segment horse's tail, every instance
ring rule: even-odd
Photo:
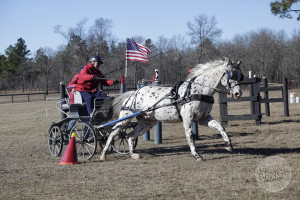
[[[120,95],[115,98],[114,97],[113,104],[113,114],[114,118],[118,118],[119,114],[121,110],[121,108],[123,105],[124,101],[132,95],[135,91],[130,91],[126,92]]]

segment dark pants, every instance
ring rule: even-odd
[[[99,91],[91,93],[92,92],[80,91],[80,93],[83,99],[86,103],[88,114],[91,114],[93,112],[94,106],[94,100],[95,98],[99,98],[103,96],[102,92]]]

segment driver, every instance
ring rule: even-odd
[[[118,84],[120,82],[117,80],[109,80],[105,78],[99,69],[101,65],[102,63],[103,65],[102,59],[98,56],[92,56],[90,59],[88,64],[81,70],[78,81],[75,87],[75,90],[80,92],[83,99],[86,103],[87,109],[89,116],[93,112],[94,104],[94,100],[95,98],[99,98],[104,96],[103,92],[99,91],[98,89],[98,85],[101,84],[105,86],[110,86]]]

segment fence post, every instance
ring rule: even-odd
[[[64,82],[60,82],[60,97],[63,102],[61,104],[61,108],[64,112],[65,110],[62,109],[62,106],[65,102],[66,104],[65,99],[66,98],[65,91],[65,87]],[[67,117],[66,114],[62,113],[61,114],[61,118],[64,119]]]
[[[14,101],[13,96],[15,95],[12,95],[12,103],[14,103]]]
[[[268,101],[269,97],[268,92],[266,89],[264,92],[264,99],[267,100],[265,104],[265,114],[266,116],[270,116],[270,109]],[[269,87],[268,86],[267,78],[263,77],[263,87],[265,88]]]
[[[222,102],[222,99],[224,99],[228,96],[227,95],[223,93],[219,93],[219,101],[220,117],[221,125],[225,127],[228,125],[228,119],[227,121],[226,117],[228,114],[227,102]]]
[[[198,130],[198,125],[197,121],[193,121],[192,127],[193,137],[196,141],[197,140],[199,139]]]
[[[284,108],[284,116],[288,116],[287,117],[289,116],[289,111],[288,96],[288,88],[287,79],[285,76],[283,79],[283,92],[282,96],[283,94]]]
[[[157,124],[154,128],[154,140],[155,144],[161,144],[162,142],[162,124],[159,120]],[[160,85],[160,83],[159,78],[160,80],[159,74],[159,70],[157,69],[155,69],[155,73],[154,82],[153,81],[152,85]]]
[[[125,93],[126,87],[125,89],[124,76],[121,76],[121,82],[120,87],[120,91],[121,95],[123,93]]]
[[[257,98],[257,100],[253,102],[253,109],[254,113],[257,117],[257,119],[255,119],[256,123],[256,125],[260,125],[261,123],[261,107],[260,103],[261,99],[260,94],[260,80],[257,78],[255,78],[256,82],[250,85],[252,85],[253,92],[252,90],[253,95],[251,96],[256,96]]]

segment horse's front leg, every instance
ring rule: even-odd
[[[184,125],[186,137],[188,143],[190,147],[191,153],[196,159],[198,161],[202,161],[204,160],[202,156],[197,153],[194,141],[192,129],[192,122],[193,124],[192,120],[188,120],[184,119]]]
[[[202,125],[203,125],[216,130],[219,131],[223,138],[226,144],[225,150],[226,149],[228,151],[233,152],[233,149],[231,141],[225,130],[225,128],[210,115],[208,117],[199,121],[199,124]]]

